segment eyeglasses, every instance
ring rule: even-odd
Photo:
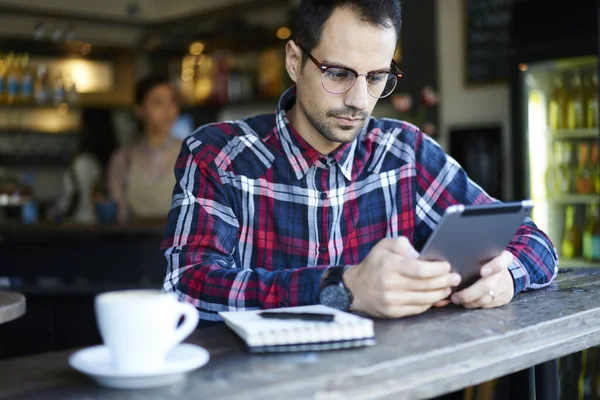
[[[323,88],[327,91],[333,94],[341,94],[347,92],[354,84],[359,76],[365,76],[367,83],[367,90],[370,95],[376,98],[383,98],[388,96],[392,93],[396,86],[398,81],[402,78],[404,74],[392,59],[391,66],[395,69],[391,70],[386,70],[372,71],[365,74],[361,74],[350,68],[325,64],[320,62],[315,58],[300,44],[296,43],[299,47],[320,70],[322,72],[321,81]]]

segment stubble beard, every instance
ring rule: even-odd
[[[363,112],[353,109],[348,108],[341,110],[331,109],[324,113],[310,107],[306,107],[302,102],[298,102],[301,110],[304,114],[309,122],[320,135],[327,140],[334,143],[339,143],[343,144],[352,142],[358,137],[363,128],[368,116]],[[362,123],[355,127],[349,126],[342,126],[332,127],[328,120],[332,120],[335,116],[342,116],[356,118],[363,118]]]

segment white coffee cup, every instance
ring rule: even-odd
[[[105,346],[110,350],[115,367],[119,372],[140,372],[157,370],[164,363],[167,353],[191,334],[198,324],[199,317],[196,308],[189,303],[179,302],[175,295],[157,290],[127,290],[102,293],[95,297],[95,310],[98,327]],[[183,315],[184,319],[180,326],[177,325]]]

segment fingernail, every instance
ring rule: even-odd
[[[484,267],[481,271],[481,275],[484,277],[489,276],[491,273],[492,272],[490,268]]]
[[[446,296],[449,296],[452,292],[452,291],[449,287],[446,291]]]
[[[456,274],[455,273],[452,279],[452,284],[456,286],[457,285],[461,282],[461,278],[460,275]]]
[[[454,294],[451,298],[452,303],[457,304],[459,304],[459,300],[457,296],[455,295]]]
[[[416,259],[420,257],[420,253],[415,250],[416,249],[411,249],[409,256],[411,258]]]

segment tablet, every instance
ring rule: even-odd
[[[530,213],[533,207],[533,203],[530,199],[519,202],[499,203],[480,205],[454,205],[447,208],[441,220],[427,241],[420,253],[419,259],[429,261],[446,261],[450,263],[453,271],[459,273],[462,279],[460,285],[452,290],[459,291],[475,283],[480,277],[480,270],[483,265],[500,254],[507,246],[525,219]]]

